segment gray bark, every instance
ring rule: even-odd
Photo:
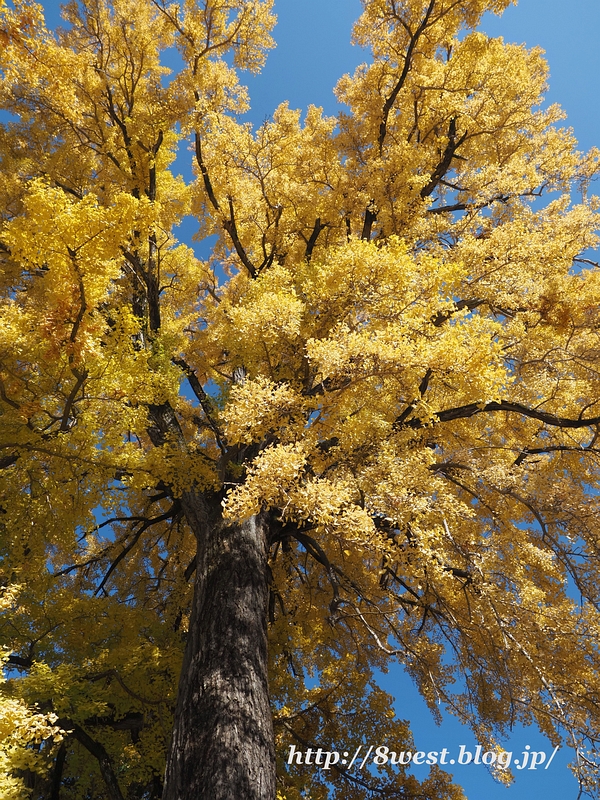
[[[172,742],[166,768],[163,800],[275,800],[275,758],[272,720],[268,694],[267,659],[267,531],[265,521],[260,515],[240,524],[225,524],[218,511],[210,514],[201,495],[189,493],[181,499],[188,520],[198,539],[195,587],[188,637],[180,681]]]

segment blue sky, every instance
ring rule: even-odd
[[[253,109],[247,117],[259,125],[281,101],[289,100],[291,107],[305,110],[310,103],[322,106],[327,113],[335,114],[337,107],[332,89],[339,77],[367,59],[367,54],[349,44],[352,23],[360,11],[360,0],[275,0],[279,21],[274,34],[279,46],[269,56],[267,64],[260,76],[247,78]],[[487,15],[481,28],[487,33],[530,46],[540,45],[546,52],[551,74],[548,101],[559,103],[569,115],[566,124],[572,126],[583,150],[600,144],[600,110],[598,86],[600,71],[600,49],[597,42],[600,29],[600,0],[522,0],[518,6],[509,8],[501,19]],[[578,785],[566,767],[572,751],[562,750],[557,755],[549,769],[525,770],[516,773],[516,782],[508,789],[494,781],[483,766],[463,766],[456,769],[455,780],[464,787],[469,800],[522,800],[543,797],[547,800],[577,800]],[[423,751],[459,748],[461,743],[474,752],[475,744],[472,736],[450,717],[438,728],[410,683],[399,668],[393,668],[382,680],[384,687],[395,696],[398,716],[412,720],[417,747]],[[525,745],[551,753],[552,746],[533,729],[517,730],[506,746],[518,758]],[[49,27],[58,22],[57,5],[47,2]],[[382,733],[381,740],[372,744],[390,744]],[[340,750],[353,745],[340,742]]]
[[[249,80],[253,108],[252,119],[259,123],[280,102],[288,98],[292,107],[306,109],[309,103],[323,106],[326,112],[335,113],[336,105],[332,90],[337,78],[366,59],[367,54],[349,44],[351,26],[361,8],[360,0],[276,0],[278,24],[274,34],[279,46],[270,54],[265,68],[260,76]],[[600,50],[597,39],[600,28],[600,2],[596,0],[570,0],[568,7],[564,0],[521,0],[517,6],[510,7],[501,18],[487,14],[482,29],[494,36],[502,35],[507,41],[541,46],[546,52],[551,72],[549,101],[559,103],[568,113],[568,124],[573,126],[584,149],[600,143],[600,94],[598,90],[600,71]]]

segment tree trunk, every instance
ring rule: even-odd
[[[182,500],[186,516],[198,539],[195,588],[187,643],[180,680],[171,749],[167,761],[163,800],[275,800],[275,758],[272,720],[268,694],[266,617],[267,607],[267,531],[265,521],[260,515],[240,524],[225,524],[219,513],[208,514],[202,498],[189,492]]]

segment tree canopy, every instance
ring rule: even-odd
[[[338,750],[383,739],[410,751],[410,722],[396,718],[375,674],[396,662],[410,674],[434,714],[445,707],[470,726],[486,749],[497,748],[515,723],[536,724],[552,741],[574,747],[573,766],[583,790],[597,796],[600,734],[600,571],[599,567],[600,273],[588,251],[597,243],[598,203],[587,191],[599,168],[598,151],[581,154],[558,106],[543,106],[548,70],[541,53],[477,31],[484,12],[502,13],[511,0],[366,0],[352,36],[372,57],[335,87],[345,111],[332,118],[312,106],[304,117],[284,103],[256,130],[239,118],[250,103],[239,72],[259,70],[272,44],[273,0],[74,0],[65,6],[63,29],[47,31],[41,7],[28,0],[0,1],[0,105],[10,116],[0,126],[0,630],[5,678],[0,688],[0,794],[4,800],[226,800],[417,798],[457,800],[464,794],[437,765],[421,783],[401,764],[370,772],[286,763],[289,745]],[[216,237],[206,261],[176,239],[179,223],[189,213],[198,219],[198,237]],[[189,183],[171,171],[175,155],[190,142],[196,178]]]

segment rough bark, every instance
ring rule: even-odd
[[[272,720],[268,696],[266,619],[268,590],[266,524],[260,515],[240,524],[225,524],[218,513],[210,513],[200,496],[189,493],[181,502],[187,517],[198,538],[194,599],[180,683],[171,748],[167,762],[162,800],[275,800],[275,759]]]

